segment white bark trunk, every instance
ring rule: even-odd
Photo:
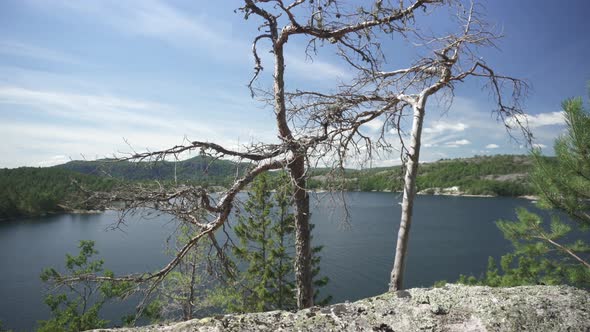
[[[403,283],[403,276],[405,265],[409,235],[412,220],[413,206],[416,190],[416,180],[418,171],[422,129],[425,112],[425,98],[421,97],[413,106],[414,117],[413,120],[410,145],[408,151],[408,159],[406,165],[401,217],[396,248],[394,265],[391,274],[390,291],[394,291],[402,289]]]

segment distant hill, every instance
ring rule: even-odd
[[[417,186],[420,193],[434,193],[442,191],[446,188],[458,187],[458,191],[463,194],[480,195],[515,196],[534,194],[527,175],[533,165],[533,159],[527,155],[496,155],[492,156],[477,156],[469,158],[445,159],[420,165]],[[172,162],[165,161],[156,163],[142,162],[82,161],[73,161],[56,167],[81,173],[133,181],[156,180],[173,180],[175,172],[178,181],[188,181],[206,185],[228,186],[235,177],[238,170],[242,173],[248,168],[248,164],[240,164],[230,161],[198,156],[184,161]],[[335,176],[326,168],[311,169],[308,184],[309,189],[325,189],[332,188],[351,191],[402,191],[403,171],[400,166],[362,169],[347,169],[339,176]]]
[[[14,169],[0,169],[0,219],[17,217],[41,215],[49,213],[65,212],[70,208],[88,209],[82,203],[83,198],[78,191],[78,187],[74,181],[92,191],[107,191],[114,187],[118,181],[114,179],[82,174],[64,169],[56,168],[44,168],[22,167]],[[69,202],[69,208],[63,205],[65,201]]]
[[[155,180],[175,180],[175,174],[178,181],[186,181],[197,182],[202,184],[219,185],[227,185],[236,175],[236,170],[242,173],[249,166],[244,163],[240,164],[226,160],[216,159],[209,157],[198,156],[186,160],[175,162],[166,161],[152,162],[137,162],[104,160],[90,161],[73,161],[53,167],[81,173],[132,181]]]

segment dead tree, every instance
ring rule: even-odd
[[[369,65],[362,65],[347,53],[341,53],[345,60],[362,73],[351,85],[343,85],[336,94],[324,94],[313,91],[299,91],[290,96],[296,112],[309,119],[316,119],[317,124],[327,120],[332,127],[339,128],[331,139],[324,142],[331,145],[324,150],[335,151],[340,160],[345,159],[351,150],[370,155],[374,149],[389,149],[395,146],[394,140],[401,142],[400,154],[405,169],[401,218],[397,241],[394,266],[391,273],[390,290],[402,289],[407,250],[415,194],[421,144],[422,129],[430,97],[439,94],[445,94],[452,99],[455,86],[469,78],[478,78],[486,80],[486,85],[497,106],[494,113],[510,129],[508,123],[515,123],[523,132],[528,143],[532,137],[525,123],[518,122],[523,112],[519,100],[526,94],[527,84],[519,79],[498,74],[476,54],[478,47],[495,47],[494,43],[499,37],[481,17],[473,2],[466,4],[460,1],[450,1],[448,7],[456,9],[456,16],[451,18],[460,26],[457,30],[440,36],[428,35],[417,27],[421,24],[406,25],[404,31],[394,31],[419,50],[420,57],[404,69],[388,70],[384,61],[365,61]],[[360,126],[377,118],[384,119],[381,134],[375,138],[364,134],[359,130]],[[412,117],[408,144],[400,120],[409,113]],[[397,131],[397,137],[387,136],[388,128]],[[326,105],[338,105],[326,113]]]
[[[365,41],[369,41],[374,29],[380,29],[386,31],[403,31],[407,22],[411,20],[415,11],[429,4],[440,3],[440,0],[416,0],[406,6],[401,2],[394,7],[376,1],[368,11],[361,7],[355,12],[341,13],[338,0],[312,1],[296,0],[290,3],[279,0],[246,0],[241,10],[247,19],[253,15],[258,16],[263,22],[258,29],[263,32],[254,38],[252,49],[255,61],[255,80],[263,67],[257,49],[259,41],[269,41],[274,63],[272,92],[267,92],[269,103],[274,109],[279,138],[292,157],[287,166],[294,187],[295,217],[295,242],[296,246],[295,265],[295,280],[297,287],[297,302],[299,309],[313,306],[313,293],[312,286],[309,199],[306,189],[306,166],[315,152],[321,151],[320,146],[351,129],[347,127],[332,127],[332,120],[323,115],[319,118],[294,120],[289,115],[296,112],[287,108],[287,98],[293,95],[285,91],[285,47],[289,39],[294,36],[308,37],[308,47],[315,51],[316,42],[337,44],[344,53],[354,53],[361,56],[363,60],[370,63],[377,62],[374,52]],[[325,105],[298,104],[299,109],[320,107],[322,113],[336,113],[341,111],[342,105],[333,104]],[[250,87],[253,94],[256,90],[252,88],[252,81]],[[315,121],[316,126],[310,125]],[[361,125],[357,123],[352,127]]]
[[[452,92],[453,85],[470,76],[482,76],[490,79],[492,91],[496,93],[500,107],[498,114],[503,118],[520,112],[519,108],[505,106],[502,96],[502,81],[512,82],[517,89],[521,87],[521,81],[498,75],[472,54],[469,45],[488,45],[495,39],[486,31],[472,28],[481,24],[473,18],[471,10],[462,34],[435,38],[420,37],[433,56],[421,58],[406,70],[386,71],[379,41],[384,34],[398,34],[406,39],[418,34],[419,14],[446,5],[449,1],[427,0],[400,1],[393,4],[377,0],[368,8],[360,7],[345,13],[337,0],[312,1],[296,0],[289,3],[278,0],[245,0],[240,10],[246,18],[256,17],[262,22],[259,28],[260,34],[253,38],[254,76],[249,86],[253,95],[263,99],[273,108],[279,142],[275,144],[261,143],[247,145],[238,151],[210,142],[196,141],[159,151],[136,153],[124,159],[139,161],[156,161],[176,157],[183,152],[194,151],[216,158],[230,158],[249,162],[251,166],[235,179],[228,189],[220,195],[213,195],[204,187],[188,185],[170,187],[162,185],[127,188],[114,194],[97,195],[103,200],[125,202],[128,211],[146,208],[156,209],[194,226],[198,231],[179,250],[168,264],[156,272],[111,278],[92,276],[62,277],[59,282],[82,280],[111,281],[132,281],[148,284],[148,293],[173,269],[202,238],[208,238],[222,268],[228,268],[223,242],[218,244],[215,233],[224,229],[240,192],[260,174],[272,170],[287,169],[294,187],[296,254],[295,265],[298,308],[313,306],[311,259],[309,197],[306,190],[306,176],[309,165],[322,158],[333,161],[335,168],[342,168],[353,152],[360,154],[394,146],[386,133],[389,127],[399,130],[399,139],[403,138],[400,122],[405,113],[411,110],[415,117],[409,149],[402,149],[407,159],[402,222],[396,260],[392,289],[400,289],[413,200],[420,145],[420,135],[428,97],[444,89]],[[285,47],[289,38],[299,36],[308,40],[308,56],[323,51],[322,44],[337,47],[338,53],[348,64],[354,78],[327,92],[285,89]],[[265,64],[257,51],[260,42],[269,42],[272,55],[272,87],[269,91],[253,88]],[[378,118],[385,119],[385,126],[377,140],[363,134],[360,127]],[[199,218],[204,213],[208,214],[208,218]],[[471,66],[465,66],[471,60]]]
[[[463,82],[468,77],[485,78],[497,105],[496,114],[504,123],[509,118],[518,120],[523,112],[519,100],[527,90],[526,83],[516,78],[496,74],[493,69],[477,57],[474,51],[479,46],[494,46],[494,41],[499,37],[492,32],[490,26],[480,18],[472,2],[466,9],[459,2],[457,20],[463,27],[459,33],[436,38],[430,37],[420,37],[432,47],[432,56],[407,69],[377,73],[380,83],[407,86],[408,79],[414,85],[423,85],[413,93],[400,95],[411,107],[413,115],[410,142],[407,152],[406,159],[402,211],[395,255],[395,260],[391,275],[390,290],[398,290],[403,288],[403,276],[406,260],[409,235],[412,219],[413,205],[416,192],[416,180],[418,172],[422,130],[428,99],[440,91],[446,90],[452,92],[456,84]],[[526,139],[530,141],[531,135],[525,123],[517,123],[524,134]],[[512,91],[508,103],[505,99],[506,88]]]

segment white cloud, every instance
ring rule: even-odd
[[[101,158],[119,152],[130,152],[132,147],[139,151],[167,148],[182,143],[186,134],[191,139],[214,141],[229,148],[238,149],[240,145],[261,141],[272,142],[276,140],[275,131],[269,131],[261,124],[247,126],[236,120],[213,118],[203,121],[199,114],[216,111],[207,106],[206,111],[196,109],[189,113],[169,105],[155,102],[109,95],[77,94],[46,90],[30,89],[12,86],[0,86],[0,115],[18,114],[18,117],[4,117],[0,125],[0,154],[4,156],[0,162],[0,167],[16,167],[26,165],[51,165],[66,160],[55,156],[79,159],[82,154],[90,159]],[[17,120],[24,117],[28,120]]]
[[[518,145],[526,141],[517,127],[510,132],[517,141],[510,140],[504,124],[490,111],[495,106],[469,98],[456,96],[451,107],[447,109],[433,105],[429,114],[431,121],[425,124],[425,128],[431,128],[430,134],[425,131],[423,138],[424,146],[437,147],[453,147],[454,154],[461,155],[467,155],[471,152],[465,147],[478,146],[482,147],[494,143],[499,146],[496,150],[501,149],[507,153],[523,153],[518,149]],[[543,112],[531,117],[533,128],[534,137],[540,142],[547,144],[552,141],[563,132],[559,126],[551,125],[549,123],[562,123],[563,119],[560,112]],[[435,118],[436,112],[440,112],[442,119],[449,126],[438,126],[441,128],[436,131],[435,120],[440,120]],[[468,126],[464,131],[444,131],[444,127],[454,127],[460,129],[459,123]],[[471,145],[458,145],[453,142],[464,138],[470,141]],[[508,119],[507,123],[511,124],[514,119]],[[442,133],[434,133],[441,130]],[[435,152],[438,149],[430,149]],[[506,141],[505,144],[498,143]],[[540,124],[548,124],[543,126]]]
[[[223,21],[208,19],[205,15],[191,16],[161,1],[132,1],[130,6],[128,2],[112,2],[105,7],[107,14],[102,16],[108,23],[123,31],[136,35],[157,39],[177,47],[202,51],[203,49],[218,56],[234,56],[238,58],[250,49],[247,43],[230,39],[231,26]]]
[[[484,147],[487,149],[495,149],[499,148],[499,145],[495,144],[491,143],[493,144],[489,144]]]
[[[565,124],[565,120],[563,112],[555,112],[541,113],[533,115],[529,114],[522,115],[518,115],[508,118],[506,123],[515,128],[520,123],[524,125],[528,125],[530,129],[546,126],[557,125],[561,125]]]
[[[187,143],[181,132],[153,130],[140,127],[134,128],[123,128],[111,126],[91,127],[83,127],[63,124],[43,123],[36,123],[2,122],[0,126],[0,139],[4,144],[0,145],[0,154],[4,156],[0,162],[0,167],[17,167],[25,165],[36,166],[49,166],[66,162],[72,159],[93,159],[124,155],[136,151],[157,150]],[[241,145],[250,143],[239,140],[239,135],[246,138],[246,133],[240,132],[238,127],[233,129],[236,135],[232,137],[226,134],[211,136],[195,137],[199,139],[214,141],[227,148],[241,150]],[[181,155],[181,160],[191,155]]]
[[[460,132],[465,131],[468,127],[469,129],[469,125],[460,122],[456,123],[447,122],[443,121],[440,121],[436,123],[435,122],[434,126],[424,128],[424,133],[431,134],[437,134],[447,132]]]
[[[375,119],[362,125],[364,129],[365,128],[366,128],[372,132],[376,132],[381,130],[383,127],[384,123],[382,120],[378,119]]]
[[[460,138],[461,136],[465,136],[463,132],[465,132],[471,126],[461,121],[456,122],[439,120],[428,126],[423,129],[423,146],[427,148],[436,147],[440,146],[441,144],[445,144],[447,141]]]
[[[539,143],[535,143],[531,145],[533,146],[531,147],[536,148],[540,148],[542,149],[547,147],[547,145]]]
[[[176,46],[211,50],[220,46],[228,47],[232,45],[231,41],[226,38],[227,32],[231,27],[219,21],[208,20],[205,16],[194,17],[187,14],[162,1],[156,0],[135,0],[121,1],[109,0],[94,2],[84,2],[57,0],[50,3],[53,8],[57,6],[73,11],[87,15],[98,20],[102,23],[126,34],[149,37],[163,41]],[[49,4],[39,0],[36,4],[45,8]],[[225,52],[229,52],[226,47]]]
[[[4,104],[28,106],[53,116],[72,119],[78,121],[85,121],[99,123],[110,123],[140,125],[156,127],[175,127],[168,121],[164,121],[166,117],[165,113],[171,114],[175,112],[171,107],[159,103],[102,95],[79,94],[45,90],[29,89],[11,86],[0,86],[0,104]]]
[[[134,0],[122,1],[108,0],[90,3],[71,1],[56,1],[51,3],[52,7],[59,5],[63,8],[87,15],[96,19],[101,23],[127,35],[151,38],[190,52],[197,55],[208,54],[210,59],[215,60],[223,59],[224,64],[235,63],[242,65],[247,65],[250,70],[254,65],[251,50],[251,40],[236,38],[232,32],[234,28],[229,21],[211,19],[204,13],[187,13],[163,1],[155,0]],[[312,61],[305,58],[305,48],[298,47],[291,50],[285,50],[285,60],[289,74],[317,81],[330,79],[349,78],[350,74],[342,67],[316,57]],[[262,45],[258,46],[258,54],[262,59],[262,66],[270,68],[273,60],[269,50]],[[252,26],[253,36],[259,35],[254,26]],[[45,2],[39,1],[39,6],[47,6]]]
[[[151,101],[108,95],[97,95],[25,88],[12,86],[0,86],[0,111],[8,110],[7,104],[11,108],[18,107],[20,112],[37,112],[51,117],[53,121],[65,121],[73,126],[80,128],[88,127],[93,128],[119,128],[119,130],[109,133],[118,137],[125,136],[127,130],[131,132],[139,129],[146,132],[168,132],[177,137],[187,134],[194,135],[193,139],[213,139],[228,135],[232,137],[250,137],[249,133],[255,130],[259,139],[262,134],[265,139],[275,136],[264,130],[263,124],[252,126],[245,126],[240,122],[225,118],[211,117],[204,121],[199,115],[215,113],[216,109],[208,106],[204,109],[195,108],[188,112],[171,105]]]
[[[57,156],[52,156],[48,159],[37,162],[37,166],[42,167],[46,167],[53,166],[66,163],[73,159],[69,157],[64,155],[55,155]]]
[[[344,69],[334,64],[317,59],[311,60],[304,60],[293,55],[295,53],[289,53],[286,57],[286,68],[287,72],[303,76],[309,79],[319,80],[332,79],[343,79],[350,78],[350,74]]]
[[[370,166],[373,167],[385,167],[396,166],[401,165],[401,160],[398,158],[394,158],[390,159],[376,159],[372,161]]]
[[[317,81],[350,79],[351,75],[345,68],[335,63],[329,62],[317,55],[312,58],[307,57],[305,48],[296,45],[285,49],[285,74],[289,77],[297,76],[308,80]],[[266,74],[272,74],[274,60],[271,49],[268,48],[267,45],[258,45],[258,54],[261,59],[262,65]],[[249,50],[239,56],[241,60],[247,59],[248,65],[252,66],[253,60],[251,51]]]
[[[471,144],[471,142],[469,140],[465,139],[460,139],[462,140],[458,140],[450,142],[445,143],[446,146],[448,147],[452,147],[454,148],[462,146]]]

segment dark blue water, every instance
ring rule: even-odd
[[[49,318],[49,312],[43,300],[47,290],[38,277],[45,266],[63,267],[65,253],[76,254],[79,239],[94,240],[106,267],[117,273],[146,272],[155,270],[168,260],[164,253],[167,239],[175,227],[175,223],[165,216],[149,218],[130,217],[122,230],[107,230],[117,219],[117,213],[110,211],[102,214],[90,215],[61,215],[39,218],[31,218],[0,223],[0,318],[6,328],[21,330],[33,330],[38,320]],[[387,291],[400,216],[399,195],[392,193],[349,193],[344,195],[348,209],[343,208],[341,201],[331,196],[321,196],[312,203],[312,221],[316,226],[314,230],[314,245],[325,245],[322,252],[321,273],[331,278],[323,293],[332,295],[335,302],[358,299]],[[510,249],[510,244],[504,239],[493,222],[499,219],[515,219],[515,207],[522,206],[532,208],[532,204],[526,200],[510,198],[484,198],[420,196],[415,204],[415,218],[412,226],[405,282],[407,287],[431,286],[437,280],[456,280],[459,274],[480,275],[485,269],[489,256],[499,257]],[[107,318],[117,323],[122,315],[131,311],[133,303],[123,303],[106,309]]]

